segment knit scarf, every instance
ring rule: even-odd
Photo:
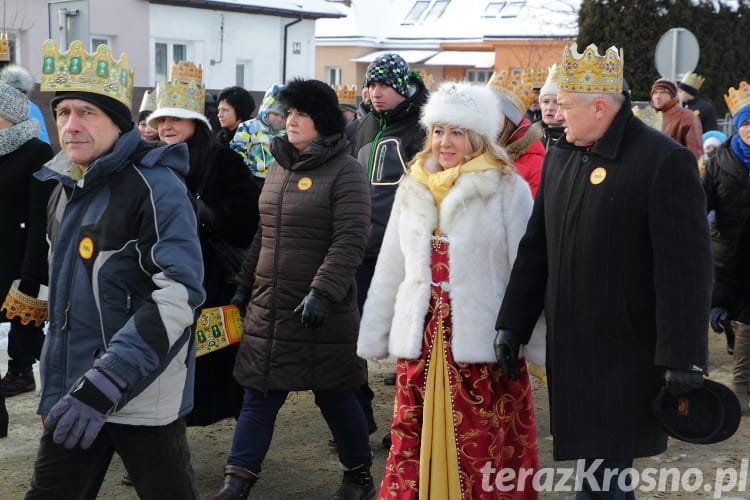
[[[411,167],[411,174],[415,180],[427,187],[433,195],[437,208],[441,203],[460,175],[467,172],[475,172],[499,168],[495,161],[488,155],[484,154],[471,159],[455,167],[443,170],[431,171],[436,168],[440,168],[434,160],[430,159],[426,162],[417,161]]]
[[[15,151],[31,139],[39,136],[39,124],[34,120],[28,119],[9,128],[0,130],[0,156],[4,156]]]
[[[735,134],[731,137],[730,144],[732,150],[738,158],[746,167],[750,168],[750,146],[741,139],[739,135],[739,129],[742,124],[748,120],[750,120],[750,106],[745,106],[736,113],[733,120],[733,125],[735,129]]]

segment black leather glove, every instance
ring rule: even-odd
[[[198,220],[200,224],[209,228],[213,226],[215,215],[214,210],[205,203],[202,199],[198,198],[196,201],[196,211]]]
[[[710,324],[715,333],[720,333],[724,332],[725,328],[731,330],[731,323],[729,317],[729,313],[726,309],[719,307],[713,307],[710,312]]]
[[[331,301],[316,289],[311,288],[307,295],[295,309],[295,313],[301,313],[301,321],[307,328],[317,328],[323,326],[327,321],[330,315]]]
[[[250,297],[250,292],[242,288],[238,287],[230,300],[230,304],[234,305],[238,308],[241,317],[245,317],[247,307],[249,303]]]
[[[700,388],[703,383],[703,375],[701,371],[692,371],[669,368],[665,370],[664,375],[665,384],[668,392],[673,396],[678,396],[699,388]]]
[[[29,276],[22,276],[18,286],[18,290],[26,295],[36,298],[39,292],[41,284],[39,280]]]
[[[520,340],[512,331],[504,329],[499,329],[494,340],[494,346],[495,354],[498,366],[504,376],[511,380],[515,380],[519,377],[518,363],[518,359],[520,347]]]

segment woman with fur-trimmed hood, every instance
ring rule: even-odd
[[[371,457],[367,421],[355,393],[361,377],[356,351],[359,317],[354,280],[355,271],[364,256],[370,220],[370,195],[364,169],[350,154],[344,131],[345,125],[334,89],[318,80],[292,80],[279,94],[279,100],[287,111],[286,135],[273,140],[271,147],[275,162],[271,164],[259,201],[260,228],[241,270],[237,292],[232,300],[244,313],[244,330],[234,370],[235,379],[244,387],[244,402],[225,472],[225,486],[213,499],[244,499],[260,473],[262,462],[270,446],[276,415],[290,391],[311,391],[337,443],[338,457],[345,471],[342,484],[333,499],[371,499],[375,489],[370,471]]]
[[[524,359],[518,364],[521,375],[516,382],[503,377],[497,367],[493,347],[495,319],[532,206],[530,187],[515,171],[507,154],[494,143],[503,116],[491,89],[462,83],[447,82],[431,96],[422,111],[421,123],[427,130],[426,146],[416,155],[398,189],[363,312],[357,354],[366,359],[397,358],[395,411],[391,429],[392,442],[379,497],[404,499],[429,498],[453,499],[494,497],[499,494],[483,489],[483,473],[488,464],[494,470],[538,467],[535,425],[529,378]],[[530,476],[518,485],[515,478],[504,483],[513,487],[509,498],[534,498]]]

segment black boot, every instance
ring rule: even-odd
[[[211,496],[205,497],[204,500],[247,500],[251,488],[258,478],[258,475],[254,474],[248,470],[242,467],[231,465],[226,465],[224,469],[225,481],[223,488],[217,493]]]
[[[353,469],[344,472],[342,483],[338,490],[331,498],[331,500],[370,500],[375,498],[376,493],[373,479],[371,475],[369,465],[363,465]]]

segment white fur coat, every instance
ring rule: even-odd
[[[453,330],[452,351],[456,362],[471,363],[496,362],[493,345],[496,319],[507,285],[519,242],[524,233],[533,204],[528,184],[518,174],[503,175],[496,170],[462,173],[442,202],[439,215],[431,191],[410,176],[405,177],[398,189],[363,312],[358,343],[358,356],[367,359],[381,359],[390,355],[398,358],[417,359],[421,355],[423,331],[431,293],[431,236],[436,226],[448,238],[451,308]],[[526,358],[544,367],[544,328],[541,320],[526,350]]]

